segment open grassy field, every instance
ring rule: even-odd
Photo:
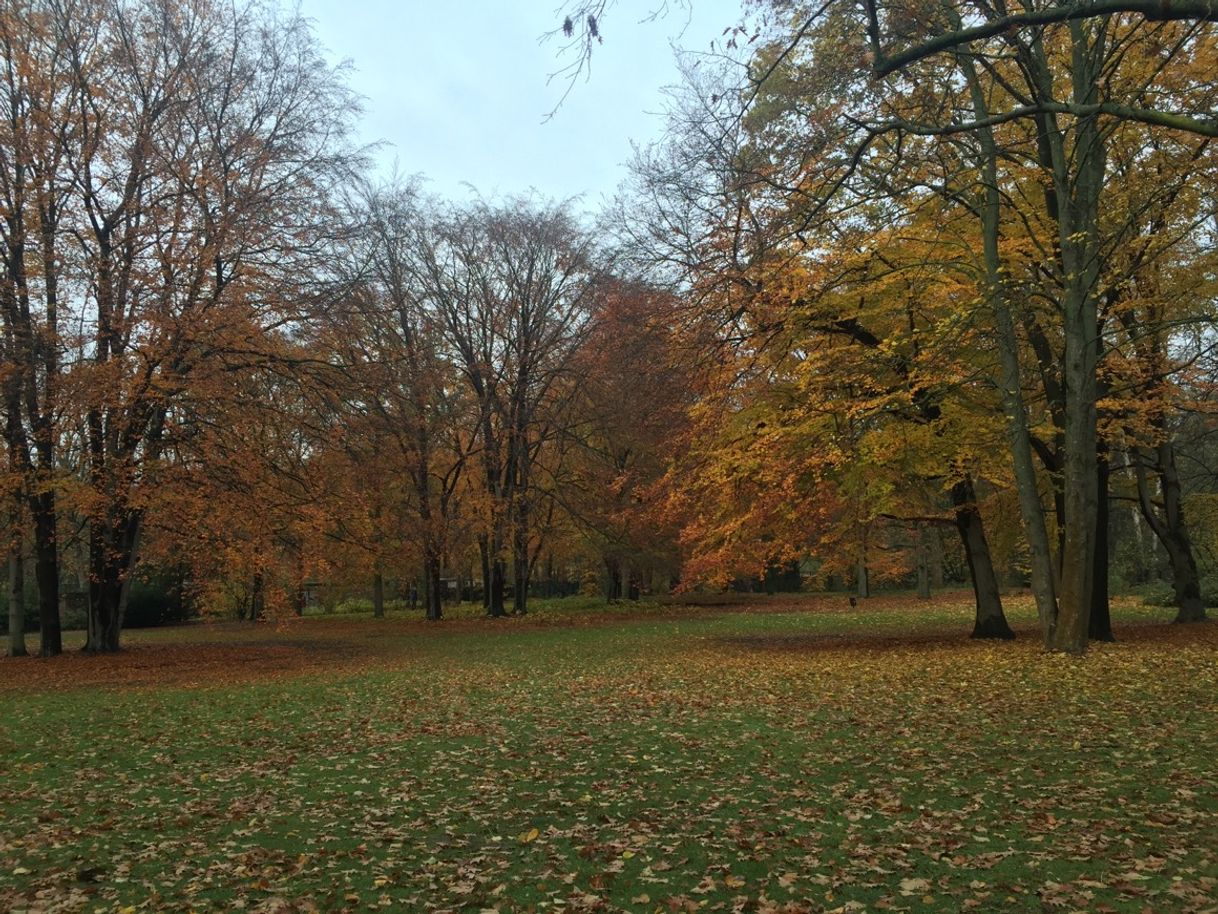
[[[968,601],[956,594],[927,605],[909,599],[873,600],[852,614],[842,598],[751,606],[576,614],[552,608],[524,620],[459,619],[430,627],[414,619],[315,618],[285,626],[216,625],[132,633],[121,657],[0,661],[0,911],[341,911],[1180,912],[1218,911],[1218,625],[1173,627],[1156,622],[1170,611],[1121,606],[1115,615],[1120,643],[1096,646],[1082,661],[1040,654],[1027,601],[1010,602],[1019,642],[970,643]]]

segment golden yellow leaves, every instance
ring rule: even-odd
[[[931,890],[931,882],[924,878],[905,878],[900,880],[899,885],[899,891],[902,896],[908,897],[918,895],[926,896],[922,899],[928,902],[934,900],[926,894]]]

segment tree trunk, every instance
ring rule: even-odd
[[[497,618],[506,616],[505,601],[506,571],[505,563],[501,558],[496,558],[491,561],[491,584],[490,588],[488,614]]]
[[[441,560],[438,554],[433,553],[426,556],[424,574],[425,611],[427,620],[438,621],[442,618],[442,601]]]
[[[115,517],[105,518],[92,522],[90,526],[90,577],[87,635],[84,651],[88,653],[113,653],[120,650],[120,637],[132,574],[137,560],[141,519],[139,512],[128,510]]]
[[[929,531],[930,558],[929,559],[930,583],[931,589],[942,590],[945,584],[944,577],[944,544],[939,528],[936,526]]]
[[[981,167],[984,199],[981,215],[987,298],[994,317],[1001,368],[1001,392],[1013,462],[1023,530],[1031,551],[1032,587],[1045,644],[1051,644],[1058,614],[1053,565],[1033,461],[1026,406],[1023,398],[1018,340],[1010,307],[1000,250],[1001,202],[997,171],[998,152],[992,128],[979,130],[982,153]],[[989,114],[989,109],[971,57],[964,62],[975,117],[983,121]],[[974,637],[1014,637],[1004,618],[998,623],[991,617],[984,629],[979,615]],[[982,589],[973,560],[982,561],[974,550],[985,543],[977,515],[977,542],[972,549],[965,540],[981,614]],[[981,577],[993,576],[992,564],[986,544]],[[992,627],[993,634],[982,634]]]
[[[967,476],[952,486],[951,494],[955,512],[955,521],[965,553],[975,597],[975,623],[971,638],[1015,639],[1015,635],[1009,626],[1002,607],[998,580],[994,570],[981,516],[976,504],[976,495],[971,479]]]
[[[1097,489],[1098,495],[1094,577],[1088,635],[1091,640],[1111,642],[1115,640],[1111,625],[1109,582],[1109,497],[1110,463],[1106,453],[1101,452],[1097,458]]]
[[[379,569],[375,571],[373,578],[373,617],[379,619],[384,617],[384,585],[382,572]]]
[[[1170,440],[1164,440],[1156,450],[1157,469],[1163,502],[1162,516],[1157,512],[1152,500],[1144,467],[1139,464],[1136,471],[1140,506],[1147,523],[1163,545],[1169,560],[1177,612],[1175,623],[1205,622],[1207,616],[1201,593],[1199,576],[1183,511],[1181,486],[1175,462],[1174,447]]]
[[[294,614],[298,617],[303,617],[307,598],[305,585],[306,581],[305,564],[303,550],[297,543],[293,548],[293,560],[294,570],[291,606]]]
[[[931,592],[929,568],[929,541],[925,524],[918,524],[916,530],[916,537],[915,546],[917,557],[917,594],[919,599],[927,600],[931,599]]]
[[[1140,501],[1129,506],[1130,517],[1135,543],[1135,552],[1133,558],[1133,569],[1134,580],[1138,583],[1146,583],[1150,578],[1150,567],[1153,563],[1153,545],[1149,543],[1145,530],[1146,522],[1143,517]],[[1138,452],[1134,449],[1128,449],[1125,456],[1125,468],[1137,491],[1138,472],[1133,468],[1138,458]]]
[[[491,579],[492,575],[488,541],[486,536],[480,536],[478,541],[482,575],[482,601],[483,607],[490,615],[491,599]]]
[[[250,606],[250,617],[251,621],[260,621],[263,615],[265,607],[264,584],[264,579],[262,571],[254,572],[251,591]]]
[[[1094,585],[1097,490],[1099,315],[1095,292],[1103,259],[1098,248],[1100,201],[1106,168],[1107,145],[1096,114],[1073,119],[1073,144],[1069,144],[1053,116],[1049,116],[1048,143],[1056,197],[1060,204],[1057,215],[1058,264],[1063,285],[1061,305],[1064,349],[1062,368],[1064,411],[1063,483],[1065,518],[1058,597],[1059,612],[1051,648],[1080,655],[1086,648]],[[1108,39],[1103,30],[1073,22],[1068,26],[1072,47],[1071,78],[1073,102],[1080,105],[1095,104],[1102,65],[1095,44]],[[1053,98],[1053,83],[1043,56],[1038,57],[1039,93],[1044,101]],[[1044,55],[1043,45],[1036,46],[1035,54]]]
[[[50,657],[62,654],[62,640],[60,614],[59,569],[56,510],[53,492],[46,492],[31,498],[31,504],[35,538],[34,546],[35,576],[38,588],[40,643],[40,657]]]
[[[528,514],[522,499],[517,506],[517,514],[514,526],[513,551],[513,570],[514,602],[513,615],[526,615],[530,572],[529,551]]]
[[[620,562],[614,557],[606,556],[604,562],[607,572],[607,600],[611,603],[619,601],[622,595],[622,575]]]
[[[1172,567],[1173,586],[1178,610],[1175,622],[1182,623],[1206,621],[1206,612],[1200,589],[1200,582],[1183,508],[1183,494],[1175,459],[1174,444],[1167,439],[1158,447],[1158,457],[1161,487],[1163,492],[1167,536],[1164,542]]]
[[[1206,622],[1207,615],[1200,589],[1198,572],[1186,534],[1181,536],[1179,532],[1169,538],[1170,545],[1165,544],[1171,565],[1173,590],[1177,607],[1176,623]]]
[[[869,574],[865,556],[860,556],[856,562],[856,595],[861,598],[866,598],[870,596]]]
[[[107,579],[90,583],[86,641],[84,649],[85,653],[114,653],[120,649],[121,624],[120,620],[121,584],[114,576]]]
[[[8,633],[9,637],[8,656],[13,657],[26,656],[27,652],[24,635],[25,617],[24,582],[24,559],[22,546],[20,519],[18,514],[13,524],[9,554],[8,571]]]

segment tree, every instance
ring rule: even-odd
[[[688,409],[694,402],[693,350],[684,349],[670,318],[680,306],[677,296],[644,282],[619,279],[604,282],[597,295],[588,339],[575,356],[578,400],[574,410],[577,420],[566,432],[575,442],[569,473],[557,490],[562,509],[573,519],[596,563],[604,567],[611,602],[630,594],[631,581],[664,587],[679,572],[678,529],[662,509],[661,480],[684,435]]]
[[[586,332],[592,297],[602,275],[590,234],[581,228],[565,206],[540,206],[522,200],[497,206],[479,202],[466,209],[438,208],[415,229],[408,268],[413,294],[441,329],[447,350],[476,403],[476,425],[487,513],[481,543],[484,590],[489,615],[503,615],[508,556],[512,567],[515,612],[525,612],[531,568],[539,551],[536,539],[540,489],[537,477],[546,454],[561,436],[572,358]]]
[[[85,5],[71,1],[6,9],[3,25],[10,160],[1,164],[3,191],[16,203],[7,227],[6,339],[12,364],[6,396],[10,445],[28,481],[46,653],[57,651],[56,450],[71,422],[85,427],[85,488],[78,506],[89,523],[89,651],[117,651],[128,582],[136,564],[145,511],[176,403],[227,381],[223,360],[249,361],[290,322],[304,294],[298,282],[327,230],[325,203],[329,187],[345,173],[343,135],[355,107],[337,72],[324,64],[304,21],[255,4],[233,7],[162,0]],[[62,339],[63,326],[81,328],[79,339]],[[28,262],[41,266],[37,276],[23,272]]]
[[[327,341],[343,367],[349,393],[343,411],[357,420],[356,435],[348,435],[366,467],[378,466],[405,477],[405,487],[379,477],[373,499],[379,494],[402,492],[400,503],[378,504],[369,547],[377,554],[374,589],[379,591],[385,557],[379,549],[387,539],[385,524],[396,515],[403,530],[398,538],[415,540],[421,558],[425,617],[436,621],[442,617],[441,573],[456,518],[464,474],[473,451],[477,433],[455,369],[445,354],[442,317],[429,307],[431,301],[416,272],[421,215],[414,189],[393,184],[367,193],[361,204],[357,256],[347,306],[335,314]]]
[[[18,475],[33,523],[35,570],[39,595],[40,651],[43,657],[60,654],[58,527],[57,502],[61,369],[61,288],[70,236],[65,224],[73,178],[66,159],[80,143],[80,128],[71,104],[72,60],[62,33],[66,18],[76,15],[75,4],[56,5],[35,2],[7,4],[0,13],[0,108],[0,200],[5,214],[0,221],[0,245],[3,251],[3,285],[0,301],[3,312],[5,376],[4,380],[5,438],[11,466]]]
[[[758,57],[742,96],[750,107],[770,81],[784,79],[784,60],[815,46],[820,103],[779,121],[806,153],[787,171],[764,154],[741,169],[764,201],[786,200],[790,231],[799,239],[827,228],[826,213],[857,201],[853,180],[866,173],[908,184],[907,156],[912,150],[914,166],[964,138],[972,161],[972,190],[951,181],[925,185],[924,191],[947,195],[979,217],[986,278],[982,286],[1004,363],[1001,373],[1026,533],[1031,545],[1035,590],[1047,646],[1055,650],[1082,652],[1093,617],[1106,616],[1105,549],[1096,547],[1107,533],[1099,489],[1107,478],[1098,414],[1105,302],[1114,277],[1106,270],[1111,224],[1103,188],[1115,135],[1126,125],[1214,137],[1218,123],[1201,113],[1211,110],[1212,75],[1197,64],[1207,53],[1214,10],[1207,2],[1165,6],[1136,2],[1062,3],[1016,11],[969,2],[914,5],[869,1],[862,4],[768,4],[788,23]],[[1043,378],[1052,378],[1061,397],[1049,396],[1056,447],[1040,451],[1051,458],[1060,541],[1055,562],[1052,557],[1031,453],[1035,443],[1023,398],[1018,317],[1008,303],[1009,266],[1001,247],[1013,224],[1004,213],[1004,195],[1019,218],[1045,229],[1036,289],[1054,304],[1048,327],[1025,321]],[[1039,216],[1031,213],[1033,187],[1042,189]],[[599,17],[581,33],[585,39],[600,29]],[[886,79],[884,87],[866,81],[867,74]],[[580,30],[581,17],[572,16],[571,32]],[[594,43],[584,40],[581,53],[589,54]],[[845,151],[834,156],[829,138]]]
[[[1058,565],[1058,604],[1052,619],[1043,619],[1047,644],[1054,649],[1077,653],[1085,649],[1096,579],[1096,543],[1099,515],[1098,367],[1103,270],[1102,197],[1112,132],[1127,120],[1214,136],[1218,125],[1206,119],[1147,109],[1140,101],[1164,70],[1159,66],[1132,82],[1113,79],[1110,72],[1121,64],[1127,45],[1154,34],[1155,28],[1124,20],[1120,13],[1137,13],[1151,20],[1213,20],[1212,5],[1183,3],[1170,8],[1135,2],[1066,3],[1012,14],[978,4],[947,5],[910,38],[886,44],[885,33],[900,33],[902,12],[867,0],[865,25],[874,73],[908,75],[913,65],[946,53],[967,59],[971,74],[978,46],[987,41],[1014,60],[1022,87],[1007,81],[999,84],[1010,100],[1003,110],[981,109],[984,92],[973,82],[974,120],[969,123],[920,127],[924,133],[980,131],[985,143],[995,124],[1018,119],[1033,120],[1037,131],[1037,161],[1046,178],[1046,207],[1056,228],[1052,279],[1058,290],[1062,352],[1061,554]],[[1064,95],[1055,76],[1067,60],[1071,77]]]

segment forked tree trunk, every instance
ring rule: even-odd
[[[1166,551],[1170,565],[1173,591],[1177,610],[1176,623],[1187,623],[1205,621],[1207,617],[1200,589],[1200,580],[1183,511],[1181,486],[1175,462],[1174,447],[1170,441],[1164,441],[1156,450],[1157,471],[1163,504],[1161,515],[1154,505],[1144,467],[1139,464],[1136,471],[1140,506],[1144,517]]]
[[[86,643],[83,650],[88,653],[113,653],[120,650],[120,637],[133,573],[138,556],[141,516],[138,511],[127,510],[115,516],[94,521],[90,527],[90,580]]]
[[[971,638],[1015,639],[1015,635],[1009,626],[1002,607],[999,584],[994,568],[980,513],[977,507],[975,491],[971,479],[967,476],[952,486],[951,495],[955,513],[955,521],[965,553],[975,597],[975,623]]]

